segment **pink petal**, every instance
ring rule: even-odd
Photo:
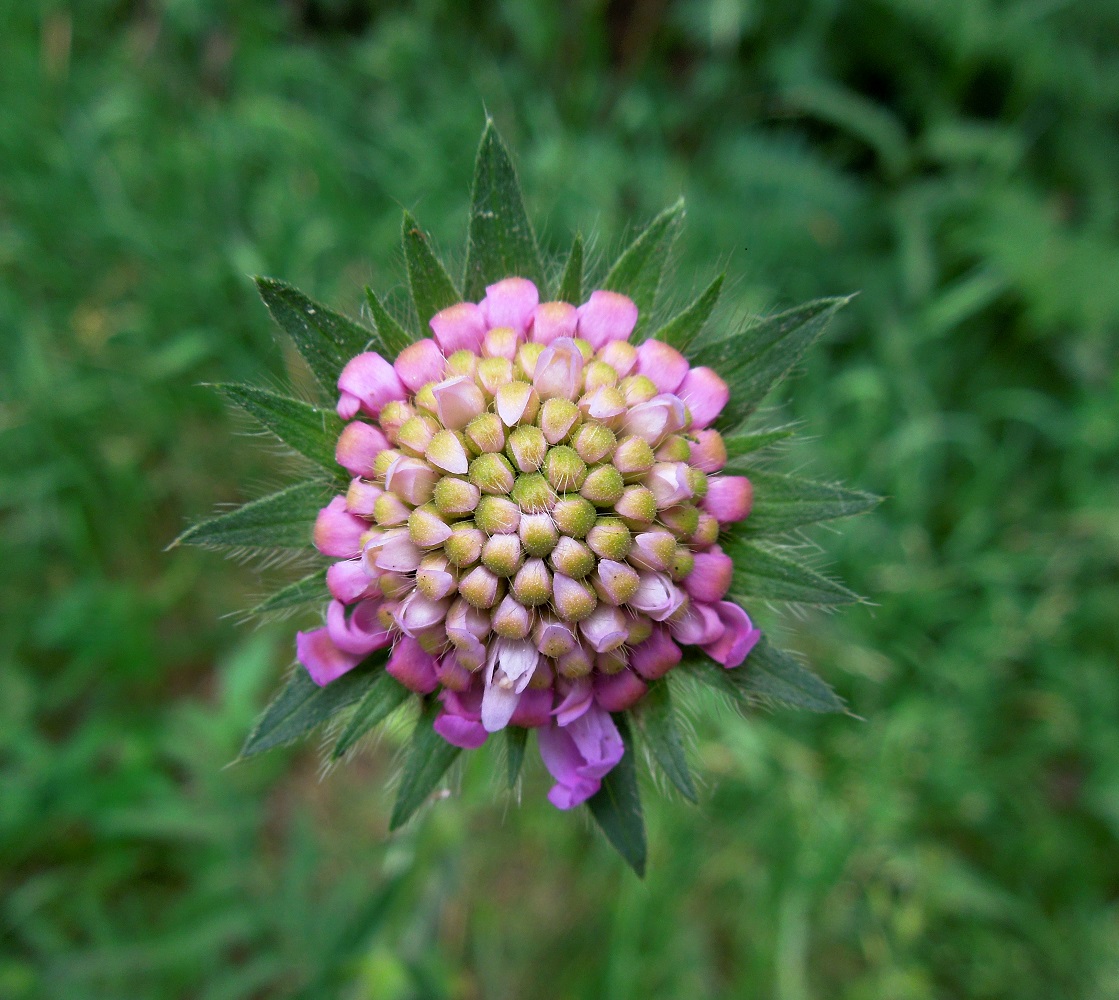
[[[358,603],[347,618],[345,605],[336,600],[331,602],[327,611],[327,629],[331,640],[337,648],[347,653],[365,655],[390,644],[392,637],[381,625],[377,614],[381,605],[381,600],[368,599]]]
[[[741,521],[747,517],[752,505],[752,485],[746,477],[718,475],[708,478],[708,492],[703,502],[704,509],[714,516],[722,526]]]
[[[717,418],[729,400],[729,389],[726,382],[708,367],[699,367],[690,370],[676,392],[684,401],[691,412],[693,429],[705,428]]]
[[[557,398],[572,399],[576,394],[582,379],[583,363],[582,355],[574,341],[569,338],[559,338],[550,345],[540,354],[535,367],[533,378],[533,384],[542,399]]]
[[[667,344],[654,340],[646,340],[637,349],[636,373],[648,377],[661,393],[676,393],[681,384],[689,372],[689,363],[681,353]]]
[[[473,380],[465,376],[458,376],[441,382],[434,386],[433,391],[437,405],[439,418],[444,427],[451,430],[460,430],[486,409],[485,399],[480,388]]]
[[[364,657],[359,654],[346,653],[338,649],[331,640],[325,627],[308,632],[297,632],[296,641],[297,659],[307,670],[316,685],[324,686],[355,667]]]
[[[396,612],[396,621],[406,636],[413,637],[443,621],[446,617],[451,603],[447,598],[435,602],[419,592],[413,592],[403,602]]]
[[[553,699],[553,692],[551,688],[531,688],[524,691],[510,719],[510,725],[533,728],[549,725]]]
[[[361,553],[361,537],[370,527],[366,521],[348,512],[345,498],[337,495],[318,514],[313,534],[314,545],[324,555],[336,558],[354,558]]]
[[[378,454],[391,446],[384,435],[379,429],[361,421],[352,421],[344,427],[337,444],[335,456],[338,463],[354,476],[372,476],[374,462]]]
[[[447,357],[459,350],[467,350],[477,353],[487,327],[482,310],[474,303],[462,302],[442,310],[432,317],[430,324],[436,342],[443,353]]]
[[[379,588],[376,580],[368,575],[360,559],[351,559],[334,563],[327,569],[326,581],[329,591],[335,599],[345,604],[349,604],[375,593],[379,593]]]
[[[430,382],[435,382],[442,377],[445,367],[445,359],[435,341],[431,339],[422,339],[404,349],[398,356],[394,364],[395,371],[402,383],[414,393]]]
[[[722,599],[730,588],[733,568],[733,561],[717,545],[705,552],[694,553],[694,568],[683,581],[684,588],[694,600],[702,602],[714,602]]]
[[[727,463],[727,453],[724,441],[721,434],[711,429],[701,429],[694,432],[696,440],[691,447],[690,464],[706,473],[712,473],[720,471]]]
[[[424,651],[417,641],[407,637],[402,637],[397,642],[385,668],[388,673],[410,690],[423,694],[428,694],[435,690],[437,683],[434,657]]]
[[[480,722],[471,721],[456,715],[449,714],[445,711],[437,716],[433,724],[433,729],[449,743],[455,746],[471,750],[481,747],[487,741],[488,733]]]
[[[539,301],[539,293],[534,283],[524,278],[513,277],[505,279],[487,287],[485,298],[480,305],[488,328],[511,327],[522,336],[527,330]]]
[[[683,617],[672,625],[672,634],[675,641],[683,645],[696,645],[705,646],[716,642],[724,635],[725,627],[712,604],[692,602]]]
[[[647,686],[632,670],[627,669],[611,675],[597,674],[594,681],[597,705],[610,712],[624,711],[641,699],[647,691]]]
[[[374,352],[365,352],[351,359],[343,369],[338,381],[338,387],[342,395],[338,408],[339,415],[346,419],[352,418],[357,412],[359,407],[375,418],[384,404],[392,400],[404,400],[407,394],[405,388],[391,364]]]
[[[652,634],[649,638],[632,649],[630,655],[630,667],[645,680],[654,680],[664,675],[667,671],[680,662],[682,655],[680,649],[672,639],[667,628],[660,625],[654,627]]]
[[[582,677],[574,680],[560,679],[560,692],[563,696],[561,702],[552,710],[558,725],[562,727],[568,725],[589,710],[593,703],[593,687],[589,677]]]
[[[578,308],[578,335],[589,342],[596,351],[614,340],[627,340],[635,327],[638,317],[638,309],[631,299],[617,293],[599,290],[592,293],[588,301]]]
[[[715,605],[715,610],[725,627],[723,635],[717,642],[703,646],[705,653],[728,669],[739,666],[757,643],[761,636],[760,630],[754,628],[751,621],[745,611],[731,602],[722,601]]]
[[[548,302],[535,307],[530,340],[547,345],[552,343],[558,338],[575,338],[578,318],[576,307],[568,303],[560,302]]]

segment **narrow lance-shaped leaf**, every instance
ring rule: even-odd
[[[690,773],[682,740],[677,726],[668,684],[663,680],[651,685],[647,693],[638,706],[637,715],[647,743],[658,764],[679,791],[690,801],[696,802],[698,798]]]
[[[228,399],[254,417],[258,422],[299,453],[340,477],[345,477],[335,458],[335,449],[344,425],[334,409],[317,406],[258,387],[240,384],[218,384],[214,387]]]
[[[440,708],[439,703],[433,699],[428,699],[419,717],[407,748],[404,769],[390,821],[390,830],[395,830],[407,822],[437,785],[450,765],[460,753],[460,748],[447,742],[434,730],[433,725]]]
[[[250,610],[250,615],[261,615],[300,607],[316,603],[322,604],[328,597],[326,582],[326,569],[321,569],[287,585],[263,600]]]
[[[338,760],[367,733],[377,726],[410,697],[412,692],[399,683],[391,674],[381,671],[354,711],[353,715],[338,739],[332,751],[332,759]]]
[[[642,334],[654,305],[661,277],[673,242],[684,214],[684,203],[682,199],[659,214],[635,239],[612,267],[603,284],[603,288],[629,296],[639,308],[639,318],[634,337],[635,342],[643,339]]]
[[[795,429],[788,427],[765,431],[749,432],[741,432],[723,437],[728,457],[727,471],[742,469],[742,463],[737,460],[744,456],[772,446],[795,435]]]
[[[723,547],[734,562],[731,592],[733,599],[748,606],[752,598],[820,606],[830,606],[859,602],[858,595],[836,582],[792,559],[756,544],[731,536]]]
[[[523,763],[527,743],[528,729],[523,727],[509,725],[504,729],[508,787],[513,788],[519,778]]]
[[[692,364],[711,367],[729,384],[730,398],[719,419],[717,426],[729,431],[739,426],[748,415],[754,411],[768,393],[797,363],[811,344],[820,336],[830,319],[851,297],[816,300],[784,312],[763,318],[732,334],[721,337],[705,336],[692,354]]]
[[[577,305],[582,303],[582,292],[584,257],[584,244],[581,234],[576,234],[561,280],[557,300]]]
[[[634,745],[625,716],[617,713],[613,717],[623,740],[625,751],[619,763],[603,778],[601,788],[587,803],[594,818],[611,844],[640,877],[644,877],[646,862],[646,838],[638,785]]]
[[[873,495],[836,486],[793,477],[755,470],[748,473],[753,489],[753,502],[749,517],[736,529],[745,534],[769,533],[784,531],[801,526],[853,515],[871,509],[881,501]]]
[[[492,120],[487,120],[476,158],[463,288],[466,300],[479,301],[484,296],[486,286],[504,278],[514,276],[526,278],[534,282],[546,299],[543,269],[534,232],[525,210],[522,192],[509,153]]]
[[[414,343],[417,338],[400,324],[386,309],[374,291],[367,285],[365,292],[371,314],[384,350],[384,357],[391,362],[405,348]]]
[[[376,333],[350,319],[319,304],[289,285],[276,279],[257,276],[255,280],[261,296],[275,321],[291,338],[321,386],[331,395],[336,394],[339,375],[349,359],[367,349],[383,351]]]
[[[338,712],[358,701],[382,674],[386,651],[378,651],[350,671],[323,687],[318,687],[302,667],[297,668],[283,689],[267,708],[242,749],[240,757],[247,758],[296,739],[325,722]]]
[[[689,306],[653,334],[652,338],[670,345],[682,352],[686,352],[709,318],[719,298],[725,275],[719,275]]]
[[[728,672],[733,682],[749,697],[771,703],[822,713],[837,713],[847,711],[844,702],[826,683],[788,652],[771,646],[764,635],[740,667]]]
[[[420,329],[423,336],[430,336],[429,321],[438,312],[463,300],[447,271],[431,249],[428,238],[410,213],[404,212],[402,228],[402,242],[409,282],[418,317]]]
[[[314,523],[330,489],[329,485],[321,482],[305,482],[287,488],[269,496],[248,503],[238,509],[201,522],[186,530],[171,546],[190,545],[215,548],[302,548],[311,546]]]

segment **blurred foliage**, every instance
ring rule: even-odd
[[[551,995],[823,998],[1104,998],[1119,995],[1119,628],[1119,490],[1119,351],[1119,8],[1108,2],[645,0],[536,4],[89,0],[0,5],[0,496],[4,573],[0,578],[0,996],[21,997],[522,996],[546,985]],[[250,631],[223,615],[253,605],[264,589],[252,572],[207,553],[161,550],[189,520],[283,483],[285,470],[200,383],[305,377],[279,348],[246,274],[277,274],[323,301],[357,312],[363,285],[400,288],[399,205],[409,208],[459,262],[472,158],[485,106],[513,146],[544,245],[559,254],[575,230],[596,234],[600,255],[682,192],[690,215],[668,291],[682,305],[727,264],[724,318],[821,295],[862,291],[776,405],[812,437],[783,459],[785,469],[844,479],[890,499],[872,515],[804,541],[879,606],[808,619],[788,634],[867,721],[769,714],[743,722],[696,694],[693,758],[709,779],[699,808],[649,795],[650,879],[639,885],[591,831],[545,805],[539,766],[529,766],[522,807],[493,797],[484,775],[497,755],[475,757],[462,796],[432,807],[398,837],[386,839],[394,739],[320,785],[313,748],[223,769],[290,658],[289,626]]]

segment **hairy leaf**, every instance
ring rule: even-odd
[[[684,203],[682,199],[658,215],[635,239],[612,267],[603,284],[603,288],[629,296],[638,307],[639,315],[634,340],[640,340],[655,302],[660,280],[672,245],[684,215]]]
[[[647,742],[658,764],[679,791],[690,801],[696,802],[698,798],[687,762],[683,743],[677,726],[668,684],[662,680],[651,685],[648,692],[638,705],[637,715]]]
[[[546,299],[543,269],[534,232],[525,210],[522,192],[509,153],[492,120],[487,120],[476,157],[467,251],[463,282],[464,298],[479,302],[485,294],[486,286],[504,278],[514,276],[526,278],[534,282]]]
[[[341,478],[345,477],[335,458],[336,445],[343,428],[343,423],[333,408],[320,407],[255,386],[225,383],[215,385],[216,389],[232,402],[246,411],[262,425],[295,450]]]
[[[285,686],[267,708],[242,749],[240,757],[246,758],[292,741],[325,722],[338,712],[360,700],[382,674],[387,652],[382,650],[374,653],[355,668],[323,687],[316,685],[304,668],[298,667]]]
[[[603,778],[601,788],[587,803],[594,818],[612,845],[640,878],[644,877],[647,851],[644,823],[640,800],[633,740],[624,714],[619,713],[613,716],[625,745],[625,751],[619,763]]]
[[[290,337],[322,387],[331,395],[336,394],[339,374],[351,358],[367,349],[383,350],[376,333],[354,321],[315,302],[293,287],[276,279],[258,276],[255,281],[260,294],[275,321]]]
[[[449,743],[432,728],[440,709],[439,701],[428,698],[419,717],[407,748],[404,769],[390,821],[390,830],[395,830],[408,821],[431,793],[460,752],[460,748]]]
[[[785,531],[796,527],[853,515],[871,509],[880,502],[880,498],[866,493],[795,477],[754,470],[748,474],[753,487],[753,501],[749,517],[736,528],[743,534]]]
[[[727,451],[728,459],[726,470],[731,471],[742,469],[742,463],[736,460],[744,456],[769,447],[794,435],[796,430],[792,428],[781,428],[767,431],[747,432],[741,432],[730,435],[724,437],[724,444]]]
[[[428,335],[430,318],[442,310],[463,300],[447,271],[431,249],[428,238],[410,213],[404,212],[402,228],[402,241],[410,287],[421,330],[424,336]]]
[[[417,338],[397,321],[386,309],[374,291],[367,285],[365,292],[371,314],[384,350],[384,357],[391,362],[405,348],[414,343]]]
[[[527,744],[528,728],[509,725],[504,729],[508,787],[513,788],[518,780],[522,767]]]
[[[781,313],[762,318],[727,336],[705,336],[693,352],[692,364],[711,367],[729,384],[730,398],[718,421],[718,427],[733,431],[757,407],[772,388],[786,375],[821,334],[832,316],[850,300],[850,296],[813,301]]]
[[[236,510],[198,523],[179,536],[171,546],[190,545],[215,548],[302,548],[311,546],[313,527],[318,513],[330,492],[329,485],[321,482],[304,482],[284,489],[274,494],[248,503]]]
[[[856,603],[861,599],[854,592],[787,556],[740,538],[732,536],[723,547],[735,562],[731,590],[734,600],[748,605],[752,599],[759,599],[822,606]]]
[[[353,715],[336,742],[331,755],[333,759],[338,760],[367,733],[387,718],[391,713],[408,699],[412,692],[401,684],[389,673],[381,670],[356,708]]]
[[[300,607],[311,604],[324,602],[330,596],[326,586],[326,568],[317,571],[287,585],[263,600],[250,610],[249,614],[258,615]]]
[[[705,325],[719,298],[725,275],[719,275],[691,304],[652,335],[652,339],[664,342],[685,353]]]
[[[577,305],[581,305],[584,261],[584,244],[581,234],[576,234],[561,280],[556,300]]]

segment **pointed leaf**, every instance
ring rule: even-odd
[[[258,615],[305,606],[306,605],[325,602],[329,596],[326,584],[326,570],[322,569],[289,584],[263,600],[250,610],[249,614]]]
[[[261,296],[275,321],[291,338],[322,387],[331,395],[336,394],[338,377],[347,362],[356,355],[368,349],[383,352],[376,334],[358,323],[315,302],[291,286],[276,279],[258,276],[255,280]]]
[[[576,234],[569,257],[564,270],[557,295],[557,300],[576,305],[582,304],[582,292],[584,257],[584,244],[581,234]]]
[[[764,635],[740,667],[727,672],[741,689],[751,697],[778,704],[820,713],[837,713],[847,711],[844,702],[826,683],[788,652],[771,646]]]
[[[431,249],[428,238],[410,213],[404,212],[402,229],[402,241],[409,281],[421,331],[425,337],[430,335],[429,324],[430,318],[443,309],[462,301],[462,297],[442,264]]]
[[[437,785],[450,765],[460,753],[460,748],[447,742],[432,727],[441,705],[434,699],[428,699],[418,719],[406,752],[403,774],[390,820],[390,831],[395,830],[407,822]]]
[[[733,600],[748,606],[752,598],[810,605],[829,606],[859,602],[859,596],[845,587],[796,561],[771,549],[732,536],[723,547],[735,562],[731,590]]]
[[[318,687],[302,667],[297,667],[283,689],[267,708],[242,749],[240,758],[246,758],[294,740],[326,721],[338,712],[358,701],[382,674],[387,652],[382,650],[373,654],[355,668],[323,687]]]
[[[486,286],[511,276],[527,278],[536,284],[543,299],[547,298],[541,261],[534,232],[525,210],[522,192],[508,151],[492,120],[487,120],[476,158],[467,250],[463,282],[464,298],[479,302],[485,294]]]
[[[722,273],[684,310],[653,334],[652,338],[670,345],[682,352],[686,352],[707,321],[718,300],[725,277]]]
[[[504,729],[506,756],[508,787],[513,788],[518,780],[522,767],[527,743],[528,729],[523,727],[509,725]]]
[[[753,502],[749,516],[737,529],[744,534],[785,531],[796,527],[853,515],[871,509],[881,501],[873,495],[836,486],[793,477],[754,470],[748,474],[753,487]]]
[[[796,430],[790,427],[765,431],[749,432],[741,432],[723,437],[728,456],[727,471],[742,469],[742,463],[735,460],[744,456],[769,447],[794,435]]]
[[[374,291],[367,285],[365,292],[371,314],[384,350],[384,357],[391,362],[405,348],[414,342],[417,338],[400,324],[386,309]]]
[[[637,715],[649,747],[662,770],[680,792],[691,802],[697,802],[698,798],[690,773],[683,744],[676,721],[668,684],[662,681],[652,684],[637,708]]]
[[[246,411],[262,425],[295,450],[341,478],[349,479],[341,470],[335,458],[335,449],[344,425],[334,409],[316,406],[255,386],[227,383],[214,385],[226,398]]]
[[[784,312],[763,318],[732,334],[722,337],[705,336],[692,355],[692,364],[711,367],[727,382],[730,389],[730,399],[718,422],[718,426],[730,430],[738,427],[749,414],[754,411],[771,389],[786,375],[823,331],[831,317],[850,300],[849,296],[813,301]]]
[[[638,307],[639,315],[635,339],[640,339],[641,332],[649,321],[649,315],[655,303],[659,283],[672,245],[684,215],[684,201],[680,199],[654,219],[644,231],[631,243],[611,269],[604,282],[603,288],[629,296]]]
[[[346,727],[338,738],[331,755],[334,760],[339,759],[367,733],[387,718],[391,713],[408,699],[412,692],[398,682],[390,674],[381,671],[363,697]]]
[[[595,820],[613,846],[639,877],[644,877],[646,862],[646,839],[638,785],[634,745],[625,716],[620,713],[613,716],[625,745],[625,751],[620,762],[603,778],[601,788],[587,803]]]
[[[307,482],[294,485],[269,496],[248,503],[236,510],[201,522],[186,530],[171,546],[190,545],[215,548],[311,548],[313,527],[318,513],[326,501],[330,488],[322,482]]]

